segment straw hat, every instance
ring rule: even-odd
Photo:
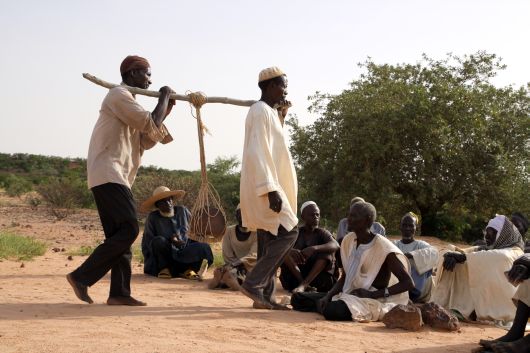
[[[185,190],[171,190],[165,186],[158,186],[153,192],[152,196],[143,202],[140,207],[140,211],[147,212],[154,210],[156,207],[153,205],[158,201],[172,196],[175,201],[185,195]]]

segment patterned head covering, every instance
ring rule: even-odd
[[[524,250],[524,245],[522,237],[518,230],[508,218],[502,215],[498,215],[494,218],[503,217],[504,219],[503,225],[501,231],[497,233],[497,236],[495,241],[489,249],[499,249],[508,248],[516,246]]]

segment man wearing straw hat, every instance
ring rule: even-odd
[[[137,56],[127,56],[121,64],[120,71],[123,81],[121,86],[110,89],[101,106],[99,118],[92,133],[87,160],[88,185],[93,194],[105,235],[105,239],[78,269],[67,275],[67,279],[79,299],[88,303],[94,303],[88,294],[88,288],[100,280],[107,272],[111,270],[110,290],[107,305],[123,305],[142,306],[147,304],[131,297],[130,283],[131,277],[131,247],[139,232],[136,208],[131,190],[144,150],[149,149],[158,142],[167,143],[173,140],[162,122],[170,112],[174,102],[169,99],[172,89],[166,86],[161,88],[158,103],[152,112],[146,111],[135,101],[135,96],[126,89],[125,85],[147,89],[151,83],[151,70],[147,59]]]
[[[181,277],[194,280],[202,280],[202,275],[213,262],[213,254],[210,246],[206,243],[197,242],[188,238],[189,224],[192,213],[184,206],[174,205],[174,202],[186,193],[182,190],[171,190],[163,185],[155,189],[152,196],[142,203],[141,211],[151,211],[146,220],[142,242],[142,252],[144,256],[144,273],[162,278]]]
[[[285,309],[285,307],[277,303],[274,296],[277,270],[296,241],[298,232],[296,212],[297,208],[297,177],[284,133],[282,122],[287,113],[287,108],[278,111],[277,106],[283,102],[287,93],[287,77],[278,67],[271,67],[260,71],[258,85],[262,92],[261,99],[250,107],[245,124],[245,135],[240,184],[240,197],[243,226],[251,230],[257,230],[258,238],[258,261],[241,286],[241,291],[254,301],[254,308],[271,309]]]

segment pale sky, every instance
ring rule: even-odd
[[[119,66],[125,55],[134,54],[146,57],[152,65],[152,90],[167,84],[179,93],[200,90],[211,96],[225,96],[242,99],[259,99],[257,79],[260,69],[277,65],[288,75],[289,97],[294,106],[290,111],[296,114],[304,126],[311,123],[317,118],[309,114],[307,97],[317,91],[336,94],[348,87],[348,83],[360,75],[357,64],[370,57],[377,63],[416,63],[423,53],[441,60],[448,51],[461,56],[483,50],[500,55],[508,67],[495,81],[498,85],[523,85],[530,80],[530,50],[528,44],[530,36],[530,1],[456,1],[452,0],[438,1],[312,1],[141,1],[131,0],[51,1],[0,0],[0,76],[5,82],[0,88],[1,116],[0,153],[25,153],[86,158],[91,133],[107,90],[82,78],[81,73],[87,72],[110,82],[120,83]],[[143,164],[167,168],[192,170],[200,167],[196,125],[187,102],[178,102],[165,122],[175,139],[172,144],[156,146],[144,154]],[[213,133],[205,139],[207,163],[219,156],[241,156],[244,134],[244,121],[248,108],[209,103],[202,110],[204,122]],[[138,97],[139,102],[150,111],[156,106],[156,98]]]

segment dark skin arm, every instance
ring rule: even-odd
[[[328,303],[331,301],[332,297],[341,292],[344,286],[345,280],[345,275],[343,274],[340,278],[326,295],[317,302],[317,308],[318,312],[322,314],[324,311]]]
[[[331,254],[336,252],[340,247],[338,243],[334,240],[320,245],[316,245],[307,247],[302,250],[302,254],[306,260],[312,256],[312,255],[320,253],[324,253]]]
[[[303,280],[303,277],[300,270],[297,265],[300,262],[297,262],[290,254],[285,258],[284,263],[289,271],[297,280],[300,284]],[[297,249],[292,249],[295,250]]]
[[[268,193],[269,207],[273,212],[279,213],[281,210],[282,204],[282,200],[279,193],[277,191],[273,191]]]
[[[398,280],[399,282],[388,288],[389,295],[394,295],[408,291],[414,288],[414,284],[412,279],[405,269],[402,262],[397,257],[395,253],[388,254],[382,267],[378,275],[372,285],[378,290],[374,291],[370,291],[361,288],[355,290],[350,293],[362,298],[367,298],[376,299],[384,297],[384,289],[387,288],[390,277],[390,271]],[[380,275],[385,279],[381,281],[378,281]]]
[[[444,255],[443,269],[450,271],[453,271],[456,266],[456,264],[460,264],[465,262],[467,258],[465,254],[454,252],[449,252],[445,254]]]
[[[170,96],[173,91],[169,86],[163,86],[159,91],[160,95],[156,106],[151,115],[154,122],[157,127],[161,126],[164,120],[171,110],[174,104],[175,104],[173,99],[171,104],[170,101]]]

